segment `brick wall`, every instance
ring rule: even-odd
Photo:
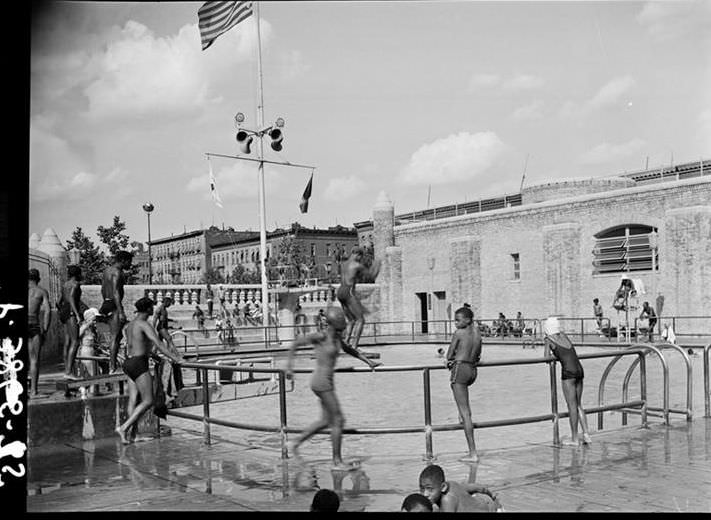
[[[633,277],[642,279],[648,292],[640,297],[654,303],[658,294],[666,295],[664,314],[671,315],[691,307],[698,313],[710,308],[704,296],[696,296],[683,307],[680,303],[678,276],[670,267],[670,262],[680,261],[670,255],[675,243],[666,238],[670,232],[704,243],[681,254],[697,267],[692,276],[711,271],[711,247],[702,240],[707,213],[697,212],[692,223],[667,225],[667,212],[692,206],[706,206],[711,199],[711,179],[702,178],[577,196],[503,209],[395,227],[395,244],[402,249],[402,307],[398,320],[419,320],[419,301],[414,294],[421,292],[445,291],[451,305],[458,306],[465,301],[475,305],[477,280],[475,254],[472,245],[455,245],[459,241],[474,240],[479,243],[480,308],[476,314],[483,318],[495,318],[500,311],[513,318],[518,310],[526,317],[543,317],[553,310],[565,316],[592,316],[592,299],[598,296],[607,317],[617,315],[611,306],[615,290],[619,287],[620,274],[593,275],[592,263],[595,234],[617,225],[638,224],[656,227],[659,232],[660,269],[655,273],[647,271],[633,273]],[[520,280],[514,280],[512,252],[520,254]],[[551,234],[551,225],[569,225],[568,231]],[[467,255],[472,255],[471,265],[467,265]],[[554,280],[560,280],[560,288],[554,287]],[[559,275],[552,271],[559,268]]]

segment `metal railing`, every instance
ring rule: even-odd
[[[670,413],[676,413],[686,415],[687,422],[692,420],[693,395],[693,378],[691,364],[687,353],[679,346],[668,343],[658,343],[653,346],[660,351],[667,349],[671,349],[680,353],[685,363],[687,380],[686,391],[687,389],[686,402],[686,409],[683,410],[679,409],[667,408],[663,410],[655,407],[648,407],[648,410],[654,412],[663,411],[665,415],[665,423],[669,423],[668,417]],[[629,367],[623,383],[623,400],[628,394],[628,384],[633,372],[637,365],[637,360],[635,360],[630,367]],[[627,425],[627,411],[622,411],[622,424]],[[647,348],[651,345],[638,345],[642,348]],[[665,384],[669,383],[668,376]],[[669,390],[667,390],[667,397],[669,394]]]
[[[704,383],[705,414],[705,417],[711,417],[711,395],[710,380],[709,357],[709,352],[711,349],[711,343],[704,348],[703,353],[703,361]]]
[[[663,368],[663,407],[660,409],[663,413],[665,424],[669,424],[669,375],[668,366],[664,357],[661,351],[649,345],[637,344],[633,344],[627,348],[646,353],[650,351],[655,353],[659,358]],[[602,403],[604,399],[604,391],[606,382],[610,372],[614,366],[623,356],[617,355],[608,365],[603,372],[600,381],[598,391],[598,404]],[[603,413],[598,413],[598,429],[603,429]],[[640,367],[643,362],[640,358]]]
[[[230,366],[226,365],[195,363],[183,363],[182,367],[202,371],[203,411],[202,416],[170,409],[167,414],[186,419],[203,422],[203,438],[206,445],[211,443],[210,425],[214,424],[239,429],[277,433],[281,434],[281,457],[287,459],[287,433],[300,433],[304,430],[289,427],[287,420],[286,391],[286,373],[284,369]],[[280,419],[280,424],[276,426],[237,422],[215,418],[210,416],[210,397],[207,372],[211,370],[264,373],[274,374],[278,375]],[[462,430],[462,423],[432,424],[430,375],[433,370],[447,370],[443,365],[431,366],[380,366],[373,370],[380,372],[392,372],[421,371],[423,378],[424,400],[424,425],[410,426],[358,427],[344,429],[343,434],[382,434],[425,433],[425,454],[427,459],[433,459],[433,432]],[[474,428],[488,428],[547,421],[553,421],[553,443],[560,446],[559,420],[568,416],[568,412],[562,412],[558,410],[556,358],[549,356],[535,359],[518,359],[490,362],[480,362],[479,367],[499,367],[516,365],[549,364],[551,403],[551,412],[539,415],[499,419],[474,423]],[[632,409],[639,408],[642,424],[647,426],[647,399],[645,349],[630,348],[623,351],[584,354],[577,356],[582,360],[609,357],[619,358],[628,355],[638,356],[640,367],[640,398],[632,401],[604,405],[599,402],[598,406],[587,409],[585,413],[599,413],[609,410]],[[349,367],[335,370],[340,373],[372,372],[370,368],[362,367]],[[294,373],[311,373],[310,369],[295,369]],[[326,434],[330,433],[328,428],[319,433]]]

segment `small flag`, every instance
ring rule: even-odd
[[[210,187],[211,193],[213,200],[217,206],[221,208],[223,207],[222,202],[217,191],[216,185],[216,181],[212,169],[211,163],[208,157],[209,172],[210,182]]]
[[[313,173],[312,171],[310,179],[305,189],[299,206],[302,213],[307,213],[308,209],[309,197],[310,199],[312,188]]]
[[[249,17],[252,13],[252,2],[240,1],[233,2],[227,1],[207,1],[198,9],[199,27],[203,51],[207,49],[218,37],[242,21]]]

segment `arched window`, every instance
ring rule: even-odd
[[[596,240],[593,255],[594,274],[658,270],[657,228],[649,226],[636,224],[628,224],[610,228],[595,235]]]

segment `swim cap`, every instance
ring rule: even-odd
[[[342,330],[346,328],[346,320],[343,311],[339,308],[334,306],[327,309],[326,312],[326,318],[327,322],[331,325],[337,330]]]
[[[87,321],[91,319],[96,317],[99,313],[97,309],[95,308],[90,308],[85,311],[84,310],[83,317],[85,321]]]
[[[560,324],[557,317],[552,316],[546,319],[543,323],[543,331],[545,335],[550,335],[555,334],[560,332]]]

